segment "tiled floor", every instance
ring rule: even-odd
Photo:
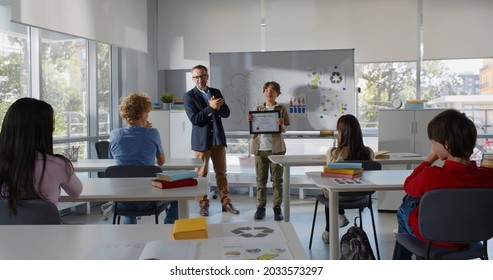
[[[319,206],[313,240],[312,249],[308,249],[309,240],[314,208],[314,197],[309,195],[304,199],[299,199],[297,195],[291,195],[291,221],[308,256],[312,259],[329,259],[329,246],[320,239],[325,226],[324,209]],[[248,188],[232,188],[232,200],[235,206],[241,212],[238,216],[221,212],[221,206],[218,200],[211,201],[210,214],[208,218],[208,223],[222,223],[254,221],[253,216],[255,212],[256,202],[256,198],[248,196]],[[382,259],[391,259],[394,241],[393,234],[393,229],[397,227],[396,222],[395,213],[378,213],[375,211],[379,245]],[[87,224],[112,224],[112,219],[104,220],[99,206],[92,207],[90,215],[72,213],[63,217],[64,222],[68,223]],[[364,228],[368,235],[373,247],[374,240],[372,232],[370,214],[367,208],[363,213]],[[199,210],[198,204],[192,202],[189,209],[191,217],[197,217]],[[273,220],[273,213],[269,204],[272,200],[269,194],[266,217],[266,220]],[[349,210],[345,212],[350,221],[354,221],[354,218],[357,214],[357,210]],[[154,223],[153,217],[144,217],[137,223]],[[348,227],[340,229],[340,235],[344,234]],[[160,223],[164,219],[164,215],[160,215]]]

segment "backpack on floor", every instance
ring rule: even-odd
[[[340,243],[340,248],[341,252],[340,257],[341,260],[376,260],[367,235],[364,230],[356,225],[356,217],[355,219],[355,224],[348,229],[346,233],[342,237]]]

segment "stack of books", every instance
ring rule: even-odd
[[[174,100],[174,104],[173,109],[176,110],[182,110],[186,109],[184,107],[184,102],[183,98],[175,98]]]
[[[163,171],[159,173],[156,173],[156,178],[151,181],[152,186],[163,189],[175,188],[180,187],[194,186],[198,185],[198,181],[194,178],[198,177],[198,172],[194,170],[170,170],[168,171]]]
[[[424,104],[428,101],[426,100],[406,100],[405,107],[405,109],[422,109],[424,108]]]
[[[493,153],[483,153],[481,163],[481,167],[493,168]]]
[[[345,178],[352,179],[356,178],[361,177],[363,172],[362,163],[335,162],[337,163],[329,163],[324,169],[322,173],[321,171],[321,176],[331,177],[336,178]]]

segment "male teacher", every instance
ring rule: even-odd
[[[234,214],[239,214],[239,211],[233,206],[231,202],[228,183],[226,175],[226,138],[221,118],[227,118],[230,114],[230,110],[228,106],[225,102],[221,93],[218,89],[207,87],[207,82],[209,77],[207,68],[202,65],[198,65],[192,68],[192,79],[196,86],[184,95],[184,104],[187,115],[193,125],[192,132],[191,146],[195,153],[196,158],[202,159],[203,163],[198,172],[199,176],[205,177],[208,172],[208,165],[209,159],[211,159],[216,177],[216,181],[220,194],[222,206],[222,211]],[[200,211],[200,216],[209,216],[209,200],[207,195],[199,197]]]

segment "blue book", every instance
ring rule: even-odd
[[[362,163],[352,162],[333,162],[327,164],[327,167],[333,169],[362,169]]]
[[[198,172],[194,170],[166,170],[168,171],[163,171],[156,174],[157,179],[171,182],[179,180],[194,178],[198,177]]]

